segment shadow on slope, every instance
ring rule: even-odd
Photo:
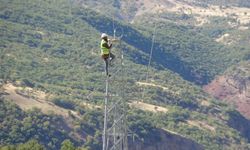
[[[129,149],[134,150],[165,150],[166,148],[169,150],[202,150],[204,149],[202,145],[200,145],[192,140],[181,136],[180,135],[172,134],[161,129],[155,129],[151,136],[145,138],[143,142],[142,142],[138,140],[132,141],[132,139],[129,139]]]
[[[229,111],[228,113],[230,117],[228,121],[228,125],[233,128],[240,132],[242,136],[248,140],[249,143],[250,141],[250,120],[247,119],[241,115],[238,111],[234,110],[233,111]]]

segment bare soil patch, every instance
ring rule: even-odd
[[[130,108],[131,107],[134,107],[140,109],[144,111],[148,111],[156,113],[158,112],[162,112],[164,113],[168,112],[168,109],[160,106],[150,104],[142,102],[135,101],[131,103],[129,103]]]
[[[31,98],[26,95],[16,92],[22,89],[21,87],[17,87],[10,83],[3,86],[4,89],[7,94],[5,97],[12,101],[20,107],[21,109],[26,110],[31,109],[35,107],[41,109],[42,112],[46,114],[48,114],[52,112],[58,115],[65,116],[63,117],[68,117],[70,112],[72,114],[73,114],[77,116],[77,113],[71,110],[62,108],[58,106],[57,106],[53,103],[45,100],[46,95],[44,92],[40,91],[36,91],[37,95],[36,96]],[[30,91],[33,89],[29,88]]]
[[[224,76],[219,76],[209,84],[203,87],[204,91],[212,95],[216,98],[224,101],[235,106],[240,113],[247,118],[250,119],[250,90],[248,87],[246,90],[242,91],[236,86],[233,85],[231,80]]]

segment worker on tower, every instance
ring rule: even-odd
[[[105,67],[106,75],[110,77],[111,76],[108,71],[109,63],[110,65],[111,61],[113,61],[115,57],[115,55],[111,53],[112,43],[110,43],[111,41],[112,40],[108,39],[108,35],[106,33],[102,33],[101,36],[101,43],[100,48],[101,46],[101,56],[105,63]]]

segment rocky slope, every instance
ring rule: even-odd
[[[130,1],[126,0],[124,1],[116,0],[107,2],[99,1],[100,0],[95,1],[83,0],[77,0],[77,2],[87,7],[92,8],[96,8],[98,11],[107,13],[107,15],[114,15],[111,13],[115,13],[115,16],[119,18],[126,19],[133,22],[137,20],[143,15],[158,14],[158,15],[166,13],[186,14],[187,15],[195,18],[195,25],[200,26],[209,22],[209,18],[214,16],[221,17],[231,17],[237,20],[242,24],[246,24],[250,23],[250,15],[249,10],[250,2],[246,1],[242,2],[242,1],[229,2],[221,1],[210,1],[188,0],[144,0]],[[106,11],[106,8],[110,8],[111,11],[109,12]],[[163,19],[165,18],[160,18]]]
[[[250,68],[250,62],[248,61],[236,66],[235,66],[226,72],[225,75],[219,76],[209,84],[208,85],[204,87],[204,90],[215,97],[219,99],[227,102],[235,106],[246,118],[250,119]]]

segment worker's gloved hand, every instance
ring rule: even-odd
[[[112,39],[108,39],[108,42],[109,46],[112,46]]]

